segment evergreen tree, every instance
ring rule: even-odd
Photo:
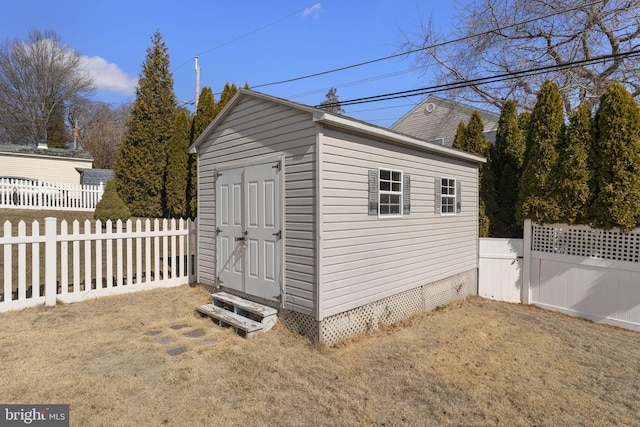
[[[526,140],[529,130],[529,125],[531,118],[531,113],[528,111],[523,111],[523,112],[519,114],[518,118],[519,126],[523,134],[523,136],[525,140],[525,146],[526,144]],[[523,165],[524,163],[524,156],[523,158]],[[526,148],[525,151],[526,153]]]
[[[327,93],[324,101],[322,101],[319,107],[331,113],[342,115],[346,112],[341,105],[339,99],[337,95],[337,90],[335,87],[331,87]]]
[[[164,212],[164,181],[167,157],[167,145],[171,137],[171,127],[173,123],[176,106],[176,101],[173,89],[173,79],[170,69],[168,50],[158,31],[151,38],[153,46],[147,49],[147,55],[142,67],[142,71],[136,91],[136,95],[127,124],[127,131],[119,148],[115,169],[118,191],[134,216],[145,217],[161,217]]]
[[[131,213],[119,195],[116,189],[116,183],[114,179],[110,179],[107,183],[101,200],[97,203],[94,212],[94,219],[102,221],[104,226],[107,220],[118,221],[116,220],[126,221],[131,217]]]
[[[490,142],[485,139],[484,134],[484,126],[481,118],[478,112],[474,112],[466,126],[462,123],[459,124],[456,135],[454,139],[453,148],[460,149],[475,155],[486,157],[488,160],[488,164],[480,164],[479,169],[479,233],[480,237],[488,237],[496,205],[494,181],[490,163]]]
[[[500,195],[496,199],[496,209],[492,226],[491,235],[497,237],[522,237],[522,227],[516,220],[515,212],[518,199],[518,189],[525,148],[524,135],[517,112],[515,102],[510,100],[505,105],[501,112],[496,133],[496,138],[491,157],[491,164],[495,182],[496,194]]]
[[[591,158],[595,135],[595,129],[590,110],[584,102],[576,110],[572,116],[560,149],[558,166],[556,174],[557,180],[556,187],[558,194],[558,200],[561,207],[559,221],[570,224],[588,224],[588,213],[592,200],[592,171]]]
[[[467,135],[466,130],[466,126],[462,120],[458,125],[452,146],[452,148],[461,149],[459,150],[468,151],[468,145],[466,141]]]
[[[595,226],[605,228],[618,227],[627,232],[640,225],[640,108],[628,91],[619,83],[610,83],[602,97],[596,116],[596,138],[593,152],[594,192],[596,196],[592,206],[591,220]]]
[[[62,107],[58,106],[53,109],[47,124],[47,144],[49,148],[66,148],[67,143],[70,141],[69,131],[65,123]]]
[[[543,84],[538,95],[537,101],[529,120],[523,171],[520,183],[517,211],[517,217],[520,222],[530,219],[539,223],[552,223],[558,220],[560,207],[556,197],[555,186],[555,174],[558,157],[558,150],[564,131],[564,106],[558,87],[552,82],[548,81]]]
[[[213,95],[212,89],[204,86],[198,99],[198,108],[193,118],[191,126],[191,143],[193,143],[213,120],[219,111]],[[187,205],[187,216],[192,218],[197,216],[197,154],[189,154],[188,161],[188,168],[187,191],[186,197]],[[224,87],[227,88],[228,84]]]
[[[187,213],[187,202],[186,204],[188,176],[189,171],[188,166],[188,150],[190,143],[190,120],[185,110],[177,110],[173,126],[172,135],[168,145],[168,150],[166,174],[165,181],[166,203],[167,214],[171,217],[185,217]]]
[[[224,87],[220,97],[220,100],[217,105],[218,110],[216,114],[223,109],[226,105],[235,95],[238,91],[238,90],[235,84],[229,85],[228,81]]]

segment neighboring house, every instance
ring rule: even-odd
[[[80,173],[80,184],[85,185],[99,185],[101,184],[106,185],[107,181],[114,176],[114,171],[111,169],[96,169],[76,168],[77,172]]]
[[[243,89],[239,91],[190,148],[198,160],[198,282],[212,289],[219,289],[280,308],[279,316],[286,325],[322,342],[330,342],[377,327],[380,322],[389,323],[477,292],[478,242],[478,165],[486,160],[471,154],[430,143],[326,111]]]
[[[494,142],[499,118],[499,114],[484,110],[435,96],[430,95],[419,104],[411,110],[390,127],[391,130],[445,146],[451,147],[455,137],[458,125],[462,122],[466,125],[474,111],[478,111],[484,124],[485,136],[489,141]]]
[[[64,149],[42,148],[8,144],[10,145],[0,145],[0,176],[7,176],[27,178],[52,183],[80,184],[80,178],[76,168],[92,169],[93,159],[89,153]]]

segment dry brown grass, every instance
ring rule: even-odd
[[[183,286],[58,306],[1,314],[0,355],[0,394],[2,403],[70,403],[72,426],[307,425],[311,426],[414,425],[640,425],[640,333],[599,325],[533,307],[495,302],[475,297],[327,349],[281,327],[247,341],[195,314],[194,307],[208,301],[208,295],[201,289]],[[167,352],[184,346],[185,352],[173,357]]]

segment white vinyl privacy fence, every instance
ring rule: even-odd
[[[8,221],[4,223],[0,246],[2,253],[0,260],[0,312],[45,304],[50,307],[58,302],[72,302],[103,296],[161,287],[175,286],[195,282],[196,242],[196,222],[189,220],[141,220],[103,224],[99,221],[72,222],[71,226],[65,221],[58,222],[55,218],[45,218],[44,227],[35,220],[28,229],[22,220],[15,226]]]
[[[585,226],[571,226],[563,224],[538,225],[526,220],[521,252],[516,239],[481,239],[479,267],[479,295],[500,300],[530,304],[599,322],[640,331],[640,228],[626,234],[616,230],[600,230]],[[518,256],[522,256],[522,261],[513,262]]]
[[[514,302],[521,302],[522,278],[523,239],[491,238],[481,238],[479,244],[479,261],[478,294],[483,297],[499,301]]]
[[[35,180],[5,177],[0,179],[0,208],[33,209],[87,211],[93,211],[104,192],[104,185],[85,185],[62,183],[53,184]]]

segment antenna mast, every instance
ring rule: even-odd
[[[196,81],[196,87],[195,108],[197,112],[197,110],[200,91],[200,67],[198,64],[198,56],[195,56],[195,61]]]

